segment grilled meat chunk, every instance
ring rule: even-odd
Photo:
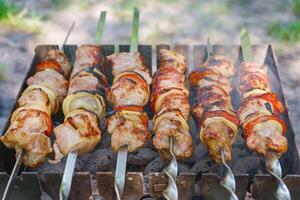
[[[146,112],[142,111],[142,107],[134,106],[126,106],[117,108],[111,116],[107,120],[108,133],[111,134],[111,144],[113,151],[117,152],[120,147],[127,145],[128,151],[132,152],[145,145],[146,141],[149,139],[150,135],[148,128],[148,118]]]
[[[77,109],[70,113],[65,118],[64,123],[54,128],[54,133],[56,138],[55,143],[62,154],[65,155],[72,151],[77,151],[79,155],[85,154],[93,150],[99,142],[101,138],[101,131],[98,124],[98,120],[96,115],[92,113],[85,110]]]
[[[115,107],[128,105],[145,106],[149,100],[150,92],[149,86],[146,81],[140,74],[133,71],[128,71],[130,72],[123,72],[117,75],[114,79],[113,85],[110,89],[109,96],[108,98],[112,105]]]
[[[134,71],[140,74],[146,80],[149,85],[152,82],[149,71],[145,63],[143,56],[139,53],[138,52],[132,53],[123,52],[121,53],[116,53],[111,55],[107,57],[111,64],[112,68],[112,74],[115,76],[123,72],[130,71]]]
[[[56,71],[51,69],[45,69],[45,70],[37,72],[36,74],[32,76],[27,80],[27,84],[30,86],[31,85],[37,85],[46,87],[53,91],[57,96],[57,105],[61,105],[62,102],[66,94],[68,85],[68,82],[63,75],[62,75]],[[58,111],[59,107],[57,107],[54,113]]]
[[[10,125],[4,136],[1,137],[1,141],[9,148],[15,148],[17,153],[22,149],[24,149],[25,153],[23,161],[25,165],[34,168],[43,162],[48,154],[52,152],[52,150],[49,136],[52,132],[52,122],[50,116],[46,112],[46,108],[38,106],[25,106],[17,109],[13,114]]]
[[[153,131],[155,132],[155,136],[153,140],[153,144],[160,153],[163,159],[167,160],[171,159],[169,154],[170,144],[169,142],[171,137],[174,139],[173,148],[173,152],[177,159],[183,160],[192,156],[193,150],[193,143],[192,138],[189,132],[189,126],[188,124],[179,111],[173,110],[171,111],[166,111],[155,115],[155,117],[153,120]]]

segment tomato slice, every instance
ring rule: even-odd
[[[199,70],[196,70],[191,73],[189,77],[189,80],[192,86],[197,86],[198,82],[203,78],[206,76],[213,75],[220,76],[219,74],[212,70],[206,69],[202,70],[200,67]]]
[[[141,112],[143,111],[143,107],[142,106],[130,105],[125,105],[123,106],[119,106],[114,108],[114,110],[119,111],[127,111],[125,110],[132,111]]]
[[[36,66],[36,70],[39,71],[41,71],[45,69],[52,69],[62,74],[63,72],[60,64],[54,59],[48,59],[46,60],[45,60],[40,63]]]

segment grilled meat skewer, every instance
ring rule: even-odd
[[[190,109],[188,97],[189,97],[189,92],[186,86],[186,79],[185,75],[186,69],[186,62],[183,56],[173,51],[165,50],[160,50],[160,63],[159,68],[154,75],[152,86],[151,105],[152,110],[155,115],[153,119],[153,128],[155,135],[153,139],[153,143],[156,148],[164,159],[170,159],[169,151],[170,147],[170,138],[174,137],[173,150],[174,155],[178,159],[187,159],[193,154],[193,143],[192,138],[189,132],[189,128],[188,121]]]
[[[231,154],[232,144],[235,140],[237,136],[239,120],[232,107],[230,93],[232,89],[229,78],[234,75],[235,72],[233,63],[224,57],[220,56],[211,56],[206,64],[197,69],[190,74],[189,79],[192,86],[195,87],[195,103],[192,108],[192,114],[197,121],[200,129],[199,137],[208,150],[211,157],[217,162],[222,162],[221,151],[224,151],[225,160],[231,160]]]
[[[148,103],[150,95],[149,85],[151,84],[151,79],[149,71],[145,64],[142,56],[138,53],[127,53],[123,52],[114,54],[107,57],[112,65],[112,72],[115,77],[109,91],[108,100],[112,105],[114,110],[107,119],[108,132],[112,135],[111,145],[113,150],[116,152],[123,146],[127,146],[128,152],[132,152],[145,145],[150,136],[148,128],[148,118],[147,113],[143,111],[143,107]]]
[[[269,84],[269,79],[266,66],[260,66],[253,63],[249,63],[243,62],[242,67],[240,85],[239,89],[242,97],[243,97],[243,101],[238,111],[244,133],[243,137],[245,138],[248,148],[265,155],[269,151],[274,151],[279,156],[288,150],[287,140],[285,136],[285,132],[286,128],[285,123],[277,116],[285,110],[282,104],[274,93],[271,92],[271,88]]]
[[[60,51],[56,49],[50,49],[45,59],[40,62],[36,67],[36,71],[34,75],[29,78],[26,82],[28,86],[22,94],[18,101],[18,109],[15,110],[11,118],[11,123],[6,133],[1,137],[1,141],[9,148],[16,148],[17,155],[23,149],[25,152],[23,161],[25,165],[32,167],[36,167],[44,161],[46,157],[52,150],[49,136],[52,134],[52,124],[51,115],[57,112],[63,99],[66,94],[68,83],[67,78],[71,69],[66,56]]]
[[[81,155],[92,151],[99,142],[101,138],[101,130],[99,126],[99,120],[104,116],[105,110],[105,102],[104,97],[107,92],[107,82],[106,78],[102,72],[103,70],[103,63],[105,63],[105,58],[101,54],[101,47],[93,45],[81,45],[76,51],[76,59],[71,76],[67,97],[63,100],[63,112],[65,116],[64,123],[54,128],[54,133],[56,138],[54,148],[56,155],[54,163],[59,162],[62,157],[73,151]]]

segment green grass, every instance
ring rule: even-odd
[[[268,35],[272,36],[278,39],[279,40],[289,42],[296,42],[300,41],[300,21],[296,21],[290,22],[286,24],[281,24],[280,22],[276,21],[275,21],[268,27],[267,31]]]
[[[35,15],[32,13],[28,12],[28,10],[24,9],[23,10],[19,10],[12,4],[8,4],[6,0],[0,0],[0,26],[9,29],[13,31],[15,30],[22,31],[28,33],[39,33],[40,31],[41,20],[39,16]]]
[[[298,17],[300,17],[300,0],[291,0],[291,7],[294,15]]]
[[[14,14],[16,11],[16,9],[12,6],[7,3],[6,0],[0,0],[0,20],[2,20],[7,19],[9,15]]]

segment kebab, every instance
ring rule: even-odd
[[[235,180],[230,168],[225,162],[232,160],[232,145],[237,138],[238,130],[239,120],[232,106],[230,94],[232,90],[230,79],[235,73],[235,68],[232,62],[228,59],[226,57],[214,55],[215,56],[208,56],[207,60],[204,65],[196,69],[190,74],[189,78],[191,86],[195,88],[195,102],[192,108],[192,113],[198,124],[200,130],[199,135],[201,141],[208,150],[209,154],[215,162],[223,164],[227,170],[225,177],[220,183],[231,194],[230,199],[237,199],[235,192]],[[210,49],[209,41],[208,43],[208,49]],[[208,55],[210,55],[210,50],[208,50]]]
[[[160,58],[159,68],[155,73],[153,78],[151,100],[151,106],[152,112],[156,114],[153,119],[153,128],[155,135],[153,139],[153,143],[155,147],[159,152],[162,158],[166,160],[171,160],[171,164],[164,170],[169,178],[169,185],[163,193],[166,199],[178,199],[176,184],[175,185],[177,173],[169,173],[174,170],[178,171],[177,166],[176,159],[181,160],[189,158],[193,152],[193,143],[192,138],[189,132],[189,127],[188,123],[190,110],[189,101],[189,92],[186,86],[186,78],[185,74],[187,66],[185,57],[171,50],[161,49],[159,60]]]
[[[239,89],[242,99],[241,107],[238,109],[238,113],[243,131],[243,136],[246,142],[247,147],[252,150],[265,156],[267,169],[270,174],[275,178],[278,183],[278,186],[275,194],[276,199],[285,200],[291,199],[289,191],[287,187],[280,177],[282,176],[281,167],[277,157],[279,157],[288,150],[288,142],[285,136],[286,126],[283,120],[278,115],[286,110],[278,98],[276,94],[272,92],[269,79],[267,66],[255,63],[253,58],[250,40],[248,33],[244,28],[241,32],[241,39],[244,61],[241,65],[241,71]]]
[[[64,53],[56,49],[51,49],[48,52],[48,56],[35,67],[35,74],[28,78],[26,82],[28,86],[24,91],[18,101],[18,108],[14,111],[10,120],[11,124],[5,134],[1,137],[1,141],[9,148],[15,148],[17,154],[19,154],[22,149],[25,151],[23,162],[26,166],[35,168],[45,160],[45,158],[52,150],[49,136],[52,134],[52,121],[51,116],[55,114],[58,111],[63,99],[66,94],[68,83],[68,76],[69,78],[71,68],[68,62],[68,58],[64,54]]]
[[[99,142],[101,138],[100,120],[104,117],[105,109],[105,97],[107,93],[107,81],[103,71],[106,64],[106,60],[99,45],[81,45],[76,51],[76,58],[71,75],[70,82],[66,98],[64,99],[62,107],[65,118],[63,123],[54,129],[54,133],[56,138],[54,144],[55,160],[50,163],[56,163],[60,161],[62,157],[68,155],[68,157],[60,189],[60,199],[68,199],[71,187],[72,179],[76,163],[77,155],[82,155],[91,152]],[[102,11],[100,16],[97,31],[97,37],[95,37],[95,42],[99,42],[105,23],[106,11]]]
[[[113,151],[118,153],[118,157],[115,178],[115,188],[117,199],[121,199],[125,182],[126,166],[127,152],[133,152],[145,145],[150,136],[148,128],[148,117],[143,108],[148,102],[150,95],[149,85],[151,84],[151,76],[142,56],[138,51],[138,29],[139,11],[135,8],[134,10],[130,50],[129,54],[125,52],[115,54],[108,56],[108,60],[110,61],[114,78],[108,94],[108,99],[114,110],[108,115],[107,122],[107,129],[109,134],[111,134],[111,146]]]
[[[68,59],[61,49],[49,49],[49,51],[44,51],[46,57],[35,67],[35,74],[29,78],[26,82],[28,86],[22,94],[17,103],[18,107],[12,115],[10,121],[11,123],[5,134],[0,139],[9,148],[15,148],[17,157],[14,167],[5,189],[2,199],[6,199],[9,198],[10,189],[15,177],[16,177],[23,162],[26,165],[30,167],[36,167],[44,161],[46,156],[52,151],[49,137],[52,132],[52,123],[51,116],[57,112],[66,93],[66,88],[68,84],[68,78],[70,74],[71,68],[69,64]],[[74,27],[75,22],[73,22],[64,41],[63,45],[66,43],[69,36]]]

